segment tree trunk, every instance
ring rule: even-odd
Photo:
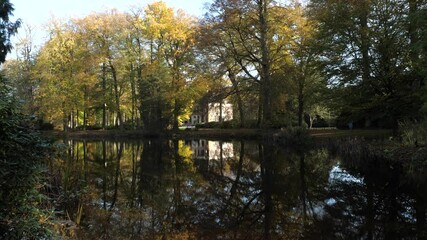
[[[414,19],[414,15],[418,12],[418,7],[417,0],[408,0],[409,6],[409,21],[410,19],[408,33],[409,33],[410,43],[411,46],[415,46],[413,45],[418,42],[418,38],[417,29],[418,31],[417,26],[416,19]],[[418,52],[411,48],[410,53],[411,62],[416,63],[418,59]]]
[[[266,126],[271,123],[272,118],[271,97],[271,92],[270,65],[270,52],[268,44],[268,33],[269,29],[268,22],[268,0],[258,0],[258,9],[260,29],[260,37],[259,39],[261,51],[261,91],[263,102],[262,101],[263,109],[263,114],[262,125]]]
[[[298,126],[301,127],[302,127],[303,123],[304,113],[304,95],[302,89],[300,89],[298,96]]]
[[[106,128],[107,117],[106,110],[106,98],[105,100],[106,92],[106,74],[105,63],[102,63],[102,82],[103,98],[102,115],[103,115],[102,120],[102,129],[105,130]]]
[[[70,113],[70,128],[73,129],[74,129],[75,117],[73,108]]]
[[[114,89],[114,93],[116,109],[117,113],[117,119],[120,130],[123,130],[123,122],[122,113],[120,107],[120,99],[118,87],[117,73],[115,68],[110,59],[109,62],[110,69],[112,73]]]
[[[87,110],[85,109],[83,113],[83,130],[86,131],[87,125]]]
[[[415,69],[412,69],[413,72],[419,72],[420,71],[416,69],[421,66],[418,66],[420,57],[419,52],[414,47],[419,41],[420,40],[418,34],[421,30],[417,25],[417,20],[414,16],[419,10],[418,0],[410,0],[408,1],[409,5],[409,27],[408,31],[410,40],[410,44],[411,48],[409,54],[410,52],[410,58],[411,64]],[[416,73],[415,76],[412,81],[412,91],[416,91],[421,87],[422,83],[422,77],[418,74]]]
[[[179,113],[179,108],[178,103],[176,98],[175,101],[173,113],[173,130],[178,130],[179,125],[179,121],[178,117]]]
[[[141,127],[142,120],[141,113],[142,100],[140,98],[139,101],[139,105],[138,102],[138,98],[136,98],[135,104],[136,112],[136,116],[139,116],[139,118],[137,117],[136,123],[136,127],[139,128]],[[139,92],[140,94],[139,88],[139,84],[141,84],[142,78],[142,66],[138,66],[137,71],[137,81],[135,84],[135,92],[137,88],[138,88],[138,94]],[[135,93],[135,97],[137,97],[137,94]]]
[[[263,97],[261,93],[258,95],[258,104],[257,121],[257,127],[261,127],[263,116],[263,106],[262,101],[263,103]],[[259,91],[261,92],[261,90]]]
[[[132,63],[130,66],[130,76],[131,94],[131,115],[132,129],[135,129],[136,127],[136,108],[137,110],[136,103],[136,96],[135,71]]]
[[[236,94],[238,108],[240,121],[239,125],[240,127],[244,127],[245,123],[245,120],[243,106],[243,102],[239,88],[238,83],[236,79],[236,74],[230,69],[228,69],[228,74],[229,78],[232,83],[234,90]]]
[[[179,124],[179,116],[181,107],[181,103],[179,101],[177,96],[176,95],[174,100],[173,119],[173,130],[178,130]],[[173,82],[174,94],[177,95],[181,89],[180,90],[180,85],[179,80],[180,82],[180,76],[178,67],[177,67],[175,62],[174,61],[173,68]]]
[[[63,131],[66,132],[68,131],[68,119],[67,112],[65,108],[65,102],[62,103],[63,120]]]
[[[367,9],[369,4],[367,2],[366,6],[363,6],[364,9],[361,12],[360,18],[361,30],[361,49],[360,49],[362,56],[362,81],[366,83],[367,82],[369,81],[370,77],[370,70],[369,49],[369,35],[368,30],[369,32],[368,21],[368,9]]]
[[[79,119],[80,121],[79,116],[80,112],[77,108],[76,112],[76,116],[75,119],[76,119],[75,123],[75,127],[79,127]]]

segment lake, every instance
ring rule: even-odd
[[[270,143],[250,141],[211,141],[203,139],[187,140],[148,139],[137,141],[110,141],[68,140],[63,142],[64,153],[51,163],[51,171],[54,176],[49,193],[58,199],[57,210],[65,220],[67,234],[79,239],[426,239],[426,197],[425,184],[407,176],[407,171],[398,164],[376,159],[345,157],[323,145],[306,149],[295,149]]]

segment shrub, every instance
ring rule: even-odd
[[[199,127],[197,128],[220,128],[220,123],[218,122],[209,122],[200,124],[196,125]]]
[[[427,121],[421,122],[405,120],[399,123],[399,130],[403,145],[413,146],[418,145],[426,145],[427,143]]]
[[[307,128],[301,127],[288,127],[290,128],[283,129],[276,137],[279,141],[280,142],[289,145],[300,147],[304,147],[309,146],[312,142],[312,138]]]
[[[31,129],[27,126],[36,126],[30,120],[20,115],[6,85],[4,79],[0,78],[0,181],[1,185],[0,192],[0,239],[37,239],[50,238],[49,225],[50,227],[49,211],[46,209],[49,204],[47,198],[40,192],[43,188],[44,177],[44,173],[43,161],[50,156],[50,145]]]
[[[225,121],[220,124],[220,127],[226,129],[230,129],[237,128],[239,123],[238,122],[236,119],[232,119],[234,120]]]
[[[256,120],[246,120],[244,123],[244,127],[247,128],[258,128],[258,121]]]
[[[42,122],[40,123],[39,124],[39,128],[40,130],[44,130],[47,131],[52,130],[54,129],[54,125],[51,123],[46,122]]]

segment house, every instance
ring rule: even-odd
[[[209,103],[208,106],[208,122],[219,122],[228,121],[233,119],[233,105],[227,101],[225,100],[221,103]]]
[[[185,123],[188,125],[195,125],[200,123],[213,122],[217,122],[228,121],[233,119],[233,104],[229,103],[226,99],[221,102],[219,102],[204,104],[197,104],[192,113],[189,120]]]

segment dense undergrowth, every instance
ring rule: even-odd
[[[10,91],[4,79],[0,79],[0,194],[0,239],[50,239],[52,236],[52,220],[53,214],[49,198],[44,194],[47,180],[45,164],[51,155],[52,151],[51,145],[40,137],[32,128],[32,121],[28,118],[20,114],[16,103],[10,95]]]

